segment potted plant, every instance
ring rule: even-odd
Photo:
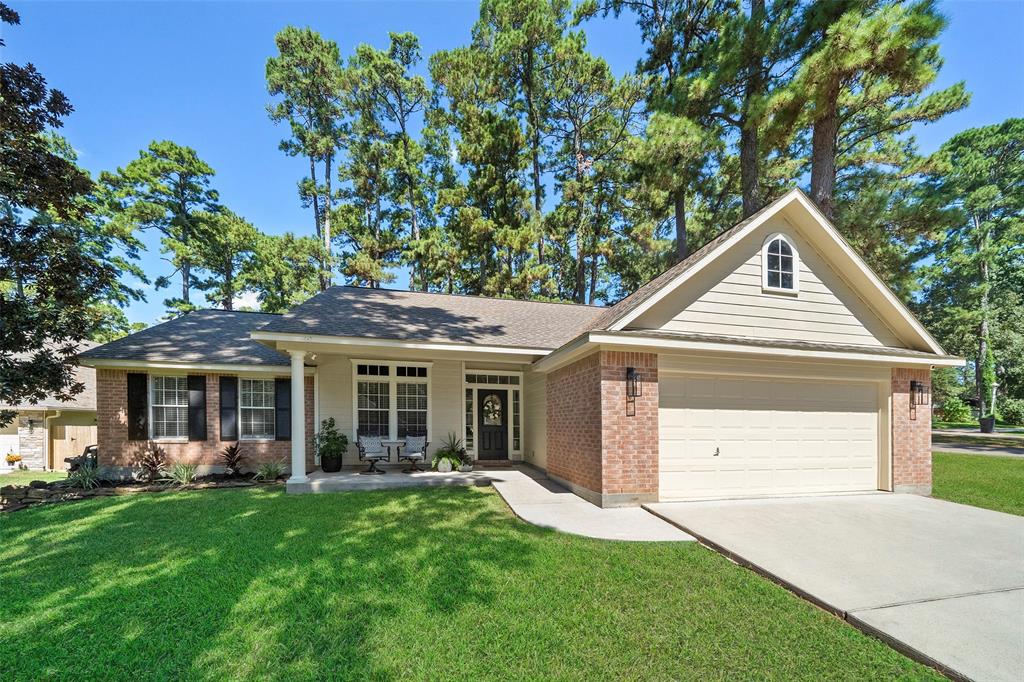
[[[314,451],[319,455],[321,468],[325,472],[337,472],[341,470],[344,455],[347,451],[348,443],[347,436],[338,430],[334,418],[329,418],[322,421],[321,428],[314,436]]]
[[[22,459],[19,454],[9,452],[5,458],[8,466],[12,468],[17,468],[18,464]]]
[[[439,448],[435,453],[432,462],[432,468],[443,473],[448,473],[462,466],[465,451],[460,440],[455,433],[450,432]]]
[[[993,433],[996,419],[996,415],[991,413],[980,418],[980,431],[983,433]]]

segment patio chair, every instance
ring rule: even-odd
[[[427,447],[429,443],[424,435],[416,436],[406,436],[405,443],[404,452],[400,453],[398,459],[400,461],[408,461],[410,466],[402,471],[405,473],[410,473],[418,471],[424,471],[417,464],[425,460]]]
[[[384,445],[380,436],[369,436],[359,435],[357,439],[357,446],[360,461],[369,461],[371,466],[366,470],[359,473],[364,474],[384,474],[386,472],[376,467],[379,461],[389,461],[389,455]]]

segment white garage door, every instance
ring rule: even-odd
[[[878,398],[875,384],[779,380],[774,378],[725,377],[663,374],[660,383],[660,499],[683,500],[784,494],[874,490],[878,488]]]

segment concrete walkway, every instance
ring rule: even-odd
[[[477,468],[469,473],[427,471],[410,474],[402,473],[399,469],[389,468],[386,474],[377,476],[363,476],[355,469],[329,474],[319,471],[309,474],[309,482],[296,484],[288,483],[287,490],[291,493],[312,493],[411,488],[458,485],[469,486],[492,485],[516,516],[529,523],[572,534],[601,539],[631,541],[694,541],[693,537],[639,507],[610,509],[599,508],[551,481],[541,471],[525,466],[496,468]]]
[[[525,467],[507,470],[488,470],[493,486],[517,516],[530,523],[572,534],[601,539],[629,541],[693,541],[693,537],[639,507],[603,509],[588,502],[548,479],[541,473]]]
[[[1024,518],[915,495],[875,494],[710,502],[652,504],[647,507],[739,562],[769,576],[911,656],[962,677],[978,680],[1020,680],[1024,665]]]

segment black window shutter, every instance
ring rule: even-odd
[[[237,441],[239,437],[238,426],[238,378],[231,376],[220,376],[220,441]]]
[[[187,379],[188,399],[188,440],[193,441],[205,441],[207,437],[206,410],[206,377],[202,375],[189,375]]]
[[[290,378],[276,378],[275,383],[275,440],[291,440],[291,389]]]
[[[147,440],[149,436],[148,429],[148,378],[146,374],[138,373],[127,373],[127,380],[128,440]]]

